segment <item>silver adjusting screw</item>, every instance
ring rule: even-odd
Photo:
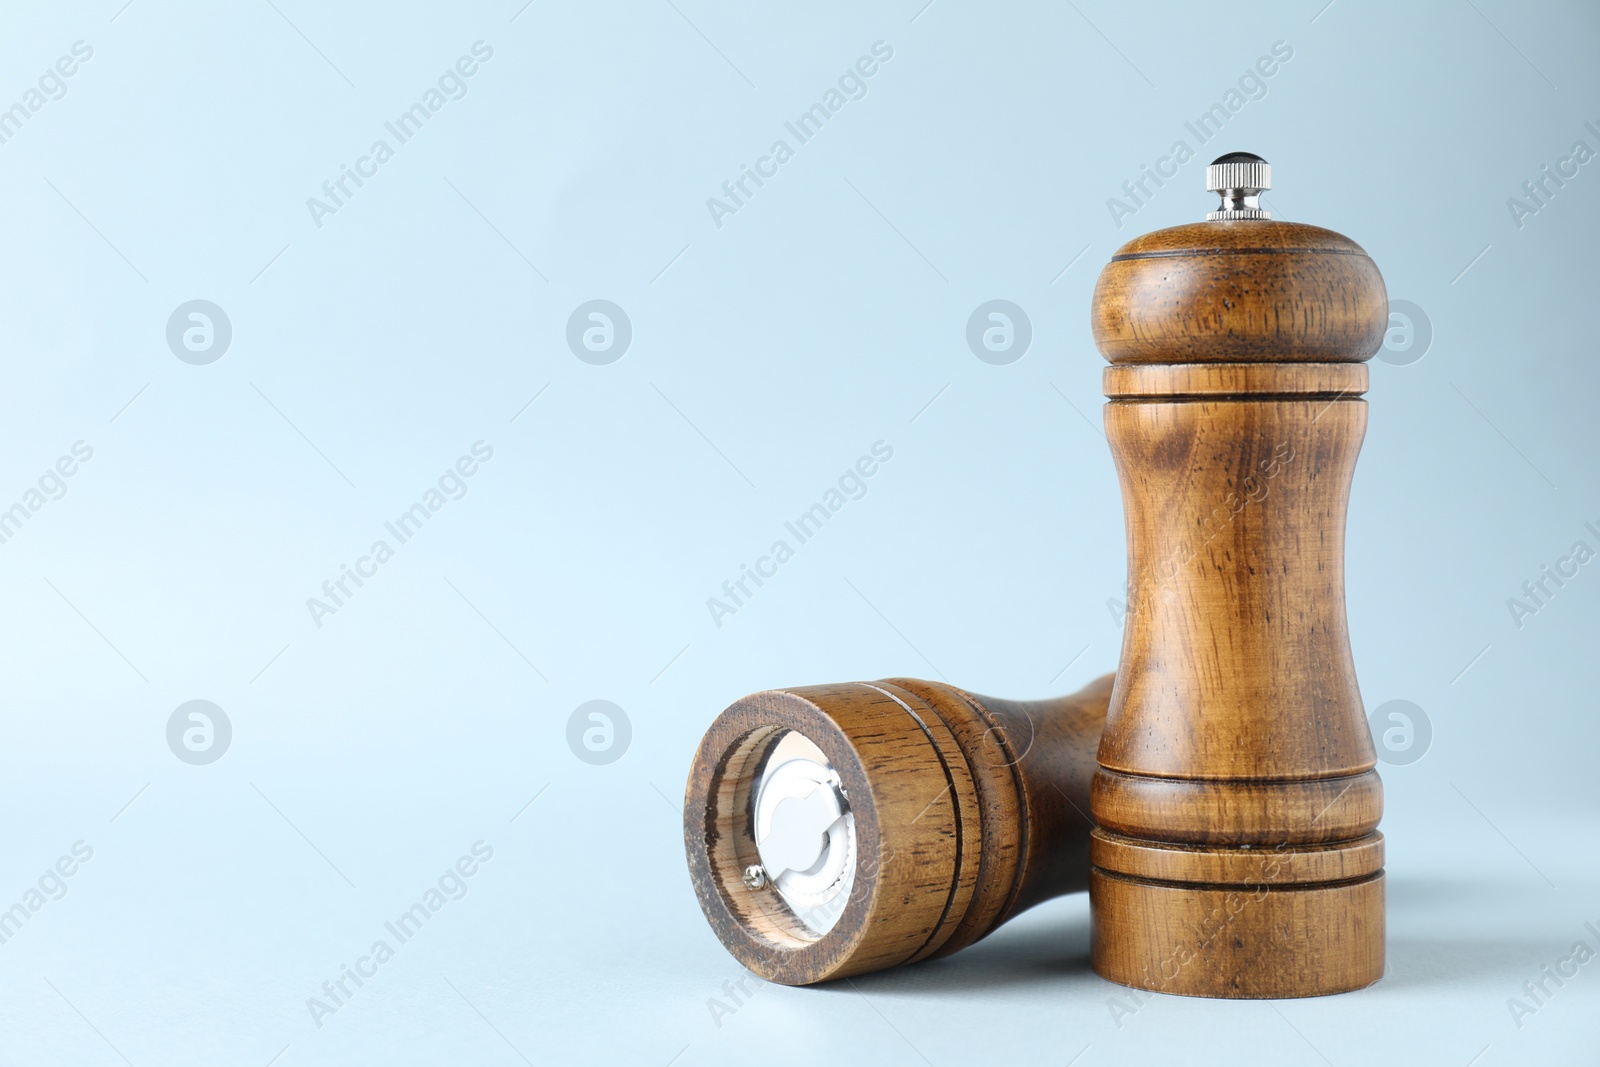
[[[1271,188],[1271,166],[1259,156],[1244,152],[1232,152],[1219,157],[1206,168],[1206,189],[1221,194],[1219,208],[1207,213],[1207,221],[1225,221],[1251,219],[1271,219],[1271,212],[1260,205],[1260,194]]]
[[[743,873],[742,880],[745,887],[750,890],[757,891],[765,888],[769,882],[767,872],[761,864],[755,864],[746,868]]]

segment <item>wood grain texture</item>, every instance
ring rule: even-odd
[[[1089,792],[1113,677],[1108,675],[1071,696],[1039,702],[1010,702],[976,696],[947,685],[907,679],[767,691],[743,698],[720,715],[703,739],[690,774],[684,808],[685,847],[694,888],[715,934],[739,961],[767,980],[798,986],[951,954],[1039,901],[1089,887]],[[797,730],[819,746],[840,775],[855,818],[857,848],[854,886],[836,925],[820,936],[803,925],[774,890],[747,890],[740,874],[759,859],[752,830],[753,788],[773,747],[787,730]]]
[[[1167,842],[1250,846],[1312,844],[1355,839],[1376,830],[1382,811],[1382,785],[1376,772],[1369,770],[1356,775],[1291,781],[1182,779],[1123,773],[1102,768],[1092,784],[1092,803],[1097,825],[1123,834],[1160,838]],[[1262,827],[1272,827],[1275,841],[1261,842]],[[1138,716],[1124,716],[1125,722]]]
[[[1198,364],[1128,364],[1106,367],[1103,373],[1104,393],[1114,399],[1165,398],[1226,398],[1250,395],[1317,396],[1337,398],[1365,393],[1369,384],[1369,369],[1365,363],[1202,363]]]
[[[1122,484],[1130,584],[1121,677],[1100,755],[1101,765],[1128,773],[1185,777],[1287,779],[1346,776],[1373,767],[1375,756],[1356,685],[1345,615],[1343,567],[1346,504],[1357,450],[1366,424],[1366,404],[1360,400],[1113,401],[1105,409],[1105,426]],[[1131,705],[1140,709],[1136,719],[1118,713]]]
[[[1319,227],[1268,220],[1194,223],[1146,234],[1121,247],[1101,274],[1094,295],[1091,321],[1096,344],[1111,363],[1250,362],[1358,362],[1370,358],[1381,345],[1387,322],[1387,296],[1381,274],[1362,248],[1345,236]]]
[[[1096,972],[1109,980],[1150,991],[1229,999],[1272,999],[1344,992],[1369,985],[1383,975],[1385,935],[1384,876],[1381,872],[1356,881],[1313,885],[1269,886],[1261,884],[1215,885],[1157,882],[1128,878],[1096,868],[1091,879],[1092,955]]]
[[[1120,835],[1101,828],[1092,833],[1091,860],[1096,868],[1134,878],[1156,881],[1253,886],[1345,881],[1363,878],[1383,870],[1384,843],[1382,834],[1375,833],[1350,841],[1293,845],[1282,843],[1273,847],[1228,849],[1163,843]]]
[[[1105,427],[1122,488],[1128,547],[1129,598],[1123,652],[1092,789],[1094,964],[1101,976],[1141,988],[1214,997],[1295,997],[1349,990],[1377,981],[1383,969],[1382,790],[1350,650],[1344,603],[1344,533],[1349,490],[1366,423],[1366,361],[1380,346],[1388,315],[1382,278],[1357,244],[1329,230],[1251,219],[1181,226],[1137,239],[1119,251],[1100,276],[1093,312],[1096,340],[1107,360]]]

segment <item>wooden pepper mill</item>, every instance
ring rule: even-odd
[[[700,904],[719,939],[740,962],[765,980],[798,986],[873,971],[957,952],[1032,905],[1089,885],[1089,790],[1113,680],[1109,674],[1070,697],[1027,703],[981,698],[948,685],[904,679],[757,692],[734,703],[716,719],[699,746],[685,791],[684,832],[689,869]]]
[[[1105,358],[1106,433],[1121,481],[1128,541],[1129,606],[1123,650],[1093,784],[1093,966],[1103,978],[1148,990],[1209,997],[1274,998],[1327,994],[1367,986],[1383,974],[1385,935],[1381,788],[1348,640],[1342,575],[1348,490],[1366,423],[1367,360],[1380,348],[1387,323],[1387,291],[1375,265],[1355,242],[1325,228],[1271,220],[1258,195],[1270,186],[1270,166],[1257,156],[1234,152],[1207,168],[1207,188],[1223,196],[1206,221],[1149,233],[1119,248],[1099,277],[1091,309],[1095,341]]]

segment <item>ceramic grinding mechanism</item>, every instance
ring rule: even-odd
[[[854,879],[855,851],[854,819],[838,776],[819,747],[797,731],[784,733],[772,750],[756,790],[754,821],[759,864],[746,870],[743,884],[754,891],[770,883],[803,923],[818,934],[826,933],[836,922]]]

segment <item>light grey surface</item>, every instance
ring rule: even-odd
[[[1508,202],[1582,142],[1600,150],[1600,17],[1590,4],[1300,2],[1223,18],[1205,5],[884,4],[508,3],[410,8],[112,0],[105,4],[9,6],[0,18],[0,105],[40,103],[0,146],[1,509],[24,508],[0,546],[5,743],[0,749],[0,906],[40,904],[0,946],[0,1061],[33,1064],[572,1062],[786,1063],[800,1035],[841,1062],[1223,1062],[1595,1063],[1600,963],[1588,963],[1534,1014],[1515,1020],[1508,1002],[1600,925],[1596,563],[1532,605],[1523,589],[1585,542],[1599,549],[1594,301],[1600,162],[1586,162],[1535,212]],[[1116,664],[1124,544],[1086,310],[1098,267],[1134,234],[1204,217],[1204,163],[1239,148],[1272,161],[1274,216],[1337,228],[1371,251],[1405,320],[1372,372],[1371,421],[1350,504],[1350,628],[1366,706],[1403,743],[1402,700],[1427,718],[1385,773],[1391,886],[1390,975],[1370,992],[1276,1005],[1158,999],[1117,1020],[1110,987],[1086,971],[1085,901],[1051,903],[956,959],[821,991],[755,987],[709,933],[687,884],[677,811],[693,745],[727,702],[762,687],[913,674],[1017,699],[1070,691]],[[880,43],[872,74],[804,144],[786,129]],[[307,1003],[382,938],[395,953],[331,1015]],[[306,204],[381,137],[395,150],[333,213]],[[794,153],[731,214],[707,203],[783,137]],[[385,130],[481,40],[493,57],[468,63],[405,144]],[[1182,137],[1196,154],[1138,205],[1121,191]],[[405,944],[385,928],[443,879],[438,908]],[[1233,88],[1241,104],[1205,146],[1185,128]],[[803,541],[786,528],[833,490],[839,507]],[[386,529],[433,490],[438,508],[403,540]],[[94,53],[59,82],[45,73],[80,40]],[[725,591],[749,566],[770,574],[735,604]],[[370,575],[335,601],[322,590],[349,566]]]

